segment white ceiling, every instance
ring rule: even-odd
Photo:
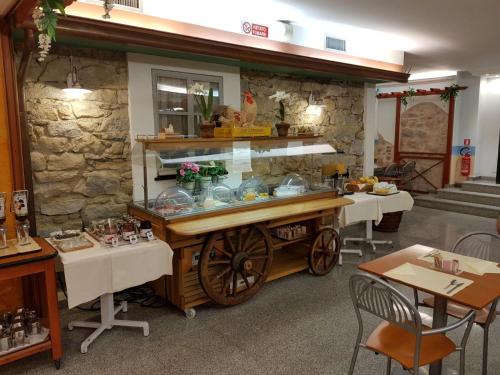
[[[435,70],[466,70],[476,74],[496,73],[500,71],[500,0],[333,0],[287,0],[282,3],[299,9],[304,16],[322,21],[342,23],[397,35],[412,42],[405,57],[405,65],[412,68],[412,72]]]

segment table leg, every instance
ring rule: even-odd
[[[62,358],[61,328],[60,326],[59,311],[57,296],[57,290],[54,260],[47,262],[44,274],[45,280],[45,285],[49,323],[50,334],[52,346],[52,359],[57,362]]]
[[[433,313],[433,324],[432,328],[440,328],[446,326],[447,322],[447,316],[446,312],[447,308],[447,299],[436,295],[435,298]],[[442,375],[442,361],[438,361],[430,365],[429,375]]]
[[[114,327],[112,326],[122,326],[142,328],[144,336],[149,336],[149,324],[144,321],[123,320],[115,319],[115,315],[121,311],[126,312],[128,307],[126,301],[121,302],[115,309],[113,293],[103,294],[100,298],[101,312],[101,323],[95,322],[73,321],[68,324],[68,329],[71,330],[75,327],[86,328],[92,328],[97,329],[81,343],[81,353],[87,353],[89,345],[106,330]]]

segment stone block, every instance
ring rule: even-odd
[[[61,120],[69,120],[74,118],[73,111],[71,105],[67,103],[59,103],[57,106],[57,111],[58,115]]]
[[[117,95],[118,97],[118,104],[128,105],[128,90],[119,90]]]
[[[98,131],[111,133],[123,131],[129,131],[129,122],[128,111],[125,109],[121,109],[111,113],[111,115],[105,118],[100,126]]]
[[[127,212],[127,204],[98,204],[96,205],[87,205],[82,211],[82,217],[83,221],[87,224],[95,220],[100,220],[108,218],[119,217]]]
[[[357,100],[353,105],[351,109],[351,113],[359,115],[363,114],[364,110],[364,104],[362,100]]]
[[[29,120],[40,121],[57,121],[58,117],[56,109],[54,105],[50,103],[46,102],[43,103],[39,102],[34,102],[30,100],[26,102],[26,109],[27,117]]]
[[[132,167],[131,162],[129,161],[106,161],[104,162],[96,162],[95,165],[95,169],[98,170],[107,170],[126,171],[130,171]]]
[[[42,183],[54,182],[70,180],[78,176],[83,174],[83,172],[74,170],[72,171],[48,171],[34,172],[34,175],[37,182]]]
[[[80,152],[88,153],[101,154],[105,151],[106,147],[97,137],[93,135],[88,133],[84,133],[80,138],[73,139],[69,147],[72,151],[77,153]]]
[[[84,130],[89,132],[93,132],[98,131],[102,123],[102,118],[97,119],[95,118],[81,118],[77,120],[77,124]]]
[[[66,153],[59,155],[48,155],[48,170],[56,171],[73,169],[72,170],[78,169],[82,169],[86,167],[86,162],[82,154],[78,154],[66,152]]]
[[[69,214],[73,213],[78,212],[85,206],[86,200],[85,198],[80,196],[74,195],[64,195],[59,197],[52,197],[43,202],[40,202],[40,212],[45,215],[60,215]]]
[[[81,136],[82,132],[78,126],[76,121],[72,120],[67,121],[62,121],[52,122],[48,124],[47,129],[48,134],[53,137],[59,137],[76,138]]]
[[[42,136],[38,140],[34,145],[36,150],[47,154],[64,152],[67,148],[68,141],[66,138],[58,137],[49,137]]]
[[[115,194],[120,188],[120,176],[117,172],[103,171],[93,171],[95,172],[85,173],[85,180],[80,181],[74,189],[75,192],[80,193],[84,195],[89,197],[93,197],[104,194]]]
[[[117,95],[116,90],[106,89],[97,89],[99,90],[94,90],[90,93],[85,96],[85,100],[88,101],[95,101],[109,104],[113,104],[117,103]]]
[[[34,189],[35,194],[41,198],[50,198],[55,196],[59,196],[70,193],[74,184],[68,181],[64,182],[58,181],[53,182],[39,183],[35,184]]]
[[[100,118],[105,116],[106,112],[98,107],[98,105],[94,102],[80,100],[78,101],[73,101],[71,104],[75,117],[79,119],[82,118]]]
[[[45,170],[47,165],[45,157],[42,153],[38,152],[31,152],[31,166],[33,171],[40,171]]]

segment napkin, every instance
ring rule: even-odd
[[[404,264],[392,270],[393,275],[406,276],[415,276],[416,274],[416,272],[412,264],[408,263],[404,263]]]

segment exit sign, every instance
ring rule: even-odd
[[[244,21],[243,23],[242,21],[242,32],[246,34],[264,38],[268,38],[269,36],[269,27],[267,26],[249,22],[248,21]]]

